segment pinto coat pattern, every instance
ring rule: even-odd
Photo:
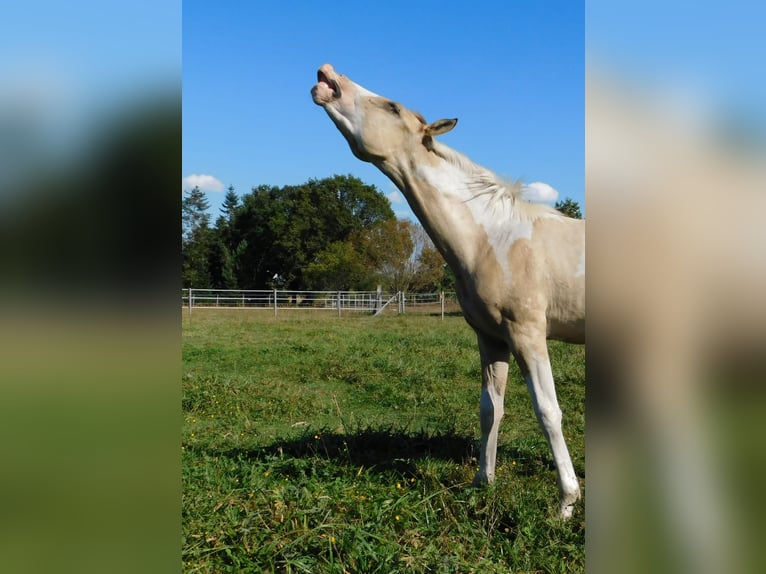
[[[491,483],[495,476],[497,443],[510,357],[514,356],[524,376],[539,424],[550,446],[557,469],[560,494],[560,516],[569,519],[580,496],[580,488],[562,432],[562,414],[558,404],[548,352],[547,338],[584,344],[585,288],[585,222],[565,217],[550,206],[528,202],[523,196],[534,184],[509,183],[434,138],[453,129],[458,119],[443,119],[431,123],[399,103],[369,91],[325,64],[318,71],[316,84],[311,91],[314,102],[324,108],[359,160],[373,163],[396,185],[455,274],[457,294],[466,320],[476,332],[482,367],[480,414],[482,437],[479,466],[473,484]]]

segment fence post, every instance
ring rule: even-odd
[[[191,318],[193,303],[192,298],[193,296],[192,291],[192,287],[188,288],[189,309],[189,314]]]
[[[444,290],[440,292],[441,313],[441,318],[442,322],[444,320],[445,304],[445,295]]]
[[[339,291],[337,292],[338,304],[338,317],[340,318],[342,315],[342,307],[341,292]]]
[[[278,312],[277,292],[277,288],[273,290],[274,302],[274,318],[277,318]]]
[[[376,292],[377,296],[376,305],[376,312],[379,313],[382,307],[382,286],[378,284]]]

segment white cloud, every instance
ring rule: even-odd
[[[389,200],[392,204],[398,204],[403,203],[404,199],[400,193],[399,191],[392,191],[392,192],[387,195],[387,196]]]
[[[220,192],[224,190],[224,184],[214,176],[202,174],[192,174],[182,178],[182,189],[185,190],[194,188],[195,186],[199,187],[202,191],[207,191]]]
[[[529,201],[538,202],[551,203],[555,202],[558,197],[558,192],[549,185],[541,182],[535,182],[523,185],[521,192],[523,197]]]

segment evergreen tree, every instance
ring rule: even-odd
[[[231,222],[235,214],[237,207],[239,207],[239,198],[235,191],[234,185],[230,185],[225,196],[222,206],[220,210],[227,222]]]
[[[210,216],[207,212],[209,208],[209,204],[205,195],[197,185],[192,189],[185,192],[182,201],[182,237],[185,241],[189,240],[196,229],[202,226],[206,227],[209,226]]]
[[[212,231],[209,227],[210,216],[207,212],[209,205],[204,193],[196,186],[186,193],[182,200],[182,287],[207,288],[211,287],[210,264],[213,235]]]
[[[211,280],[214,288],[231,289],[239,288],[236,276],[237,250],[231,227],[239,207],[239,199],[234,187],[230,184],[220,210],[221,214],[216,221],[215,230],[215,240],[211,254]]]
[[[553,207],[565,215],[577,219],[582,219],[582,215],[579,204],[572,199],[568,197],[563,200],[557,201]]]

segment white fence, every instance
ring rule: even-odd
[[[191,313],[193,309],[227,308],[236,309],[249,309],[271,311],[276,318],[281,310],[312,311],[327,311],[336,313],[340,316],[347,312],[366,313],[372,314],[417,312],[424,313],[450,313],[461,312],[454,292],[428,293],[389,293],[380,291],[307,291],[273,290],[235,290],[186,288],[181,291],[181,305]]]

